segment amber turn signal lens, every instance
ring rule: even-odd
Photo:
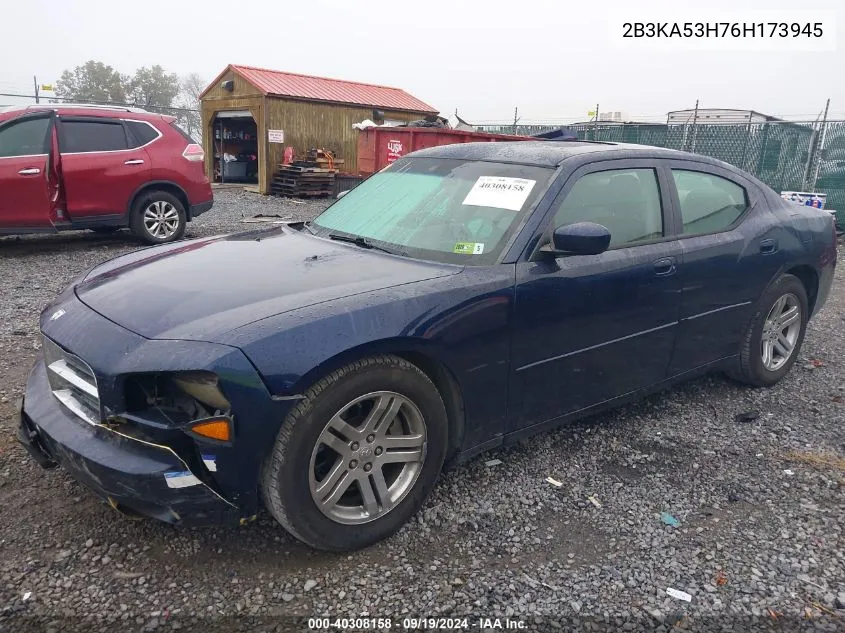
[[[210,438],[215,440],[227,442],[231,440],[231,427],[228,419],[223,418],[219,419],[211,419],[200,422],[190,427],[192,432],[198,435]]]

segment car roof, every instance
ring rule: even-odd
[[[701,155],[676,150],[636,144],[604,142],[535,140],[537,141],[516,141],[463,143],[433,147],[413,152],[410,156],[513,163],[555,168],[568,158],[589,154],[601,154],[601,159],[618,158],[683,158],[693,160],[736,170],[737,168],[718,160]]]
[[[11,119],[26,113],[53,110],[63,115],[116,117],[152,121],[156,120],[167,119],[170,115],[163,115],[135,107],[128,106],[65,103],[61,104],[30,104],[0,108],[0,120]]]

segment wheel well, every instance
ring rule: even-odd
[[[807,293],[809,310],[810,314],[813,313],[816,300],[817,299],[819,282],[818,275],[812,267],[805,265],[801,265],[788,270],[786,274],[791,274],[797,277],[803,284]]]
[[[190,221],[190,204],[186,193],[178,186],[174,184],[166,182],[158,182],[154,183],[150,183],[142,187],[133,197],[128,211],[132,213],[138,200],[143,196],[153,191],[163,191],[169,193],[177,198],[182,204],[184,208],[186,216],[186,220]]]
[[[424,354],[417,352],[395,352],[396,355],[415,365],[424,372],[437,388],[441,395],[447,412],[449,427],[449,441],[447,449],[447,461],[453,458],[460,450],[463,442],[465,427],[465,414],[463,398],[458,382],[447,368],[439,362]]]

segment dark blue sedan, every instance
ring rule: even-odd
[[[723,371],[753,386],[773,385],[796,362],[809,318],[823,306],[832,283],[836,252],[833,218],[821,211],[788,203],[755,178],[716,160],[674,151],[610,143],[523,142],[452,145],[421,151],[401,159],[345,195],[312,222],[140,250],[99,265],[65,289],[40,317],[45,351],[28,378],[19,437],[44,467],[60,464],[116,509],[180,524],[250,521],[262,503],[291,534],[316,548],[343,550],[365,546],[392,534],[420,508],[447,460],[467,457],[530,434],[623,403],[706,371]]]

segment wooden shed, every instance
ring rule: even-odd
[[[283,159],[285,148],[291,146],[299,157],[314,147],[332,150],[343,163],[343,172],[357,173],[357,132],[352,124],[377,117],[385,121],[408,122],[436,114],[436,109],[400,89],[349,81],[316,77],[238,65],[228,65],[201,94],[201,110],[207,175],[212,182],[239,182],[257,184],[261,193],[268,194],[273,174]]]

